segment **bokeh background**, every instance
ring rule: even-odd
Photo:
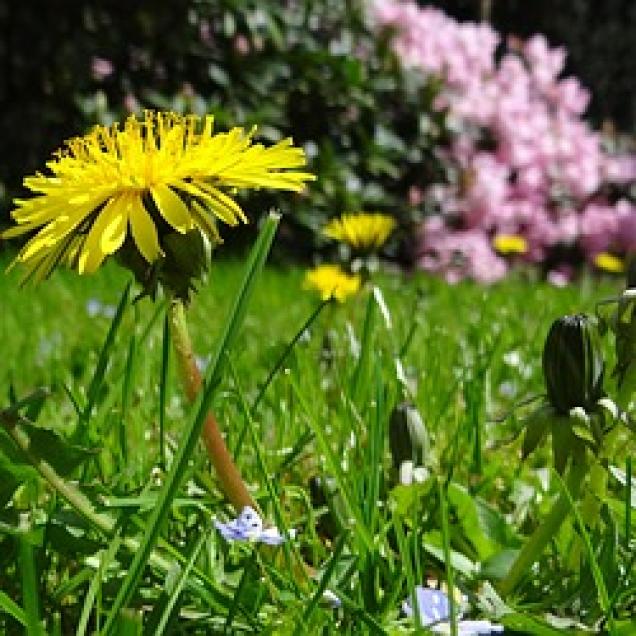
[[[269,142],[290,135],[304,147],[318,182],[296,199],[262,193],[243,201],[253,220],[274,205],[286,212],[278,253],[308,261],[326,248],[320,230],[326,219],[347,211],[379,210],[396,216],[400,228],[384,255],[405,267],[421,267],[453,281],[468,277],[491,283],[522,261],[559,284],[573,279],[582,264],[603,269],[605,254],[623,261],[636,246],[636,209],[633,204],[636,172],[632,139],[636,118],[634,34],[636,27],[636,5],[629,0],[559,0],[457,0],[426,2],[310,0],[184,0],[169,2],[0,2],[0,140],[0,227],[10,225],[11,199],[22,194],[22,176],[44,169],[46,159],[67,139],[99,123],[106,125],[148,108],[215,114],[219,128],[258,125],[260,138]],[[252,237],[252,228],[226,235],[229,250]],[[522,236],[525,248],[509,254],[499,237]],[[0,241],[0,250],[13,248]]]

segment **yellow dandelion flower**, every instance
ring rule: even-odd
[[[71,139],[46,165],[50,172],[25,178],[24,185],[36,195],[31,198],[17,201],[12,215],[17,225],[4,232],[5,239],[36,231],[15,259],[27,265],[27,277],[41,280],[47,277],[58,263],[67,262],[81,273],[94,272],[107,256],[116,253],[130,234],[134,245],[145,261],[152,264],[162,253],[162,235],[169,231],[184,234],[194,229],[214,240],[218,239],[216,218],[230,225],[247,220],[242,209],[226,192],[242,188],[269,188],[299,192],[314,175],[294,170],[307,164],[303,150],[292,146],[292,139],[285,139],[268,148],[253,142],[254,129],[247,133],[238,127],[223,133],[213,133],[214,118],[147,111],[141,121],[131,115],[122,128],[116,124],[110,127],[98,126],[84,136]]]
[[[501,254],[505,255],[516,254],[523,254],[527,252],[528,246],[526,239],[524,237],[517,235],[503,234],[499,234],[493,238],[492,242],[494,249]]]
[[[594,257],[594,265],[601,270],[611,273],[623,273],[625,269],[624,261],[620,258],[612,254],[605,252],[601,252]]]
[[[343,214],[340,218],[334,219],[327,224],[322,232],[328,237],[346,243],[355,249],[364,250],[379,249],[386,241],[396,225],[395,219],[391,216],[379,213],[361,213]]]
[[[320,294],[322,299],[326,300],[333,297],[340,302],[344,302],[346,298],[354,294],[360,289],[361,283],[361,278],[357,275],[351,275],[345,272],[340,266],[331,264],[322,264],[307,272],[305,279],[305,287],[317,290]]]

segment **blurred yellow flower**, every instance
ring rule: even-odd
[[[309,288],[317,290],[320,294],[322,299],[326,300],[333,297],[340,302],[344,302],[346,298],[354,294],[360,289],[361,283],[361,278],[357,275],[352,275],[345,272],[339,265],[327,264],[317,266],[313,269],[308,271],[305,277],[305,288]]]
[[[391,216],[379,213],[361,213],[344,214],[339,218],[333,219],[326,225],[323,231],[327,237],[346,243],[352,247],[360,250],[379,249],[386,241],[396,225],[395,219]]]
[[[616,256],[606,252],[601,252],[594,257],[594,265],[601,270],[611,273],[623,273],[625,270],[625,265],[623,260]]]
[[[17,225],[4,232],[5,239],[36,230],[36,234],[26,244],[16,259],[27,266],[27,277],[42,281],[61,262],[66,262],[85,274],[95,271],[107,256],[119,250],[130,232],[133,243],[145,261],[152,264],[162,253],[162,235],[171,230],[182,234],[195,228],[213,240],[218,240],[215,217],[230,225],[248,221],[241,208],[224,190],[265,187],[299,192],[314,175],[293,170],[306,164],[303,150],[292,146],[292,139],[285,139],[268,148],[253,142],[254,129],[247,133],[240,127],[224,133],[213,133],[213,118],[147,111],[142,121],[131,115],[121,128],[117,123],[110,127],[98,126],[84,136],[71,139],[46,165],[51,173],[26,177],[23,184],[37,196],[15,202],[17,207],[12,213]]]
[[[527,252],[528,246],[526,239],[520,235],[498,234],[492,241],[493,246],[496,251],[504,255],[517,254],[523,254]]]

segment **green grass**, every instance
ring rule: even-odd
[[[617,293],[621,282],[589,278],[562,290],[519,275],[488,289],[467,283],[452,287],[426,276],[381,275],[377,278],[391,321],[368,290],[343,305],[325,307],[293,346],[261,397],[262,386],[320,300],[302,288],[303,271],[291,268],[266,268],[255,290],[211,403],[237,461],[268,520],[299,532],[292,543],[278,550],[223,542],[210,519],[231,517],[200,446],[187,466],[165,523],[153,530],[160,538],[144,545],[150,563],[127,581],[126,600],[133,611],[111,616],[121,630],[171,633],[410,633],[416,625],[399,612],[402,603],[425,578],[451,579],[468,595],[474,614],[500,620],[522,633],[550,634],[557,623],[566,634],[584,625],[596,628],[611,609],[615,633],[629,633],[636,595],[630,489],[611,475],[599,499],[567,519],[536,566],[509,597],[499,599],[494,591],[514,552],[545,517],[562,487],[550,474],[549,443],[523,463],[520,458],[522,407],[504,421],[498,421],[516,402],[543,392],[540,364],[543,339],[552,320],[566,313],[593,312],[597,301]],[[89,633],[103,628],[131,565],[135,546],[144,542],[167,472],[182,439],[198,412],[183,399],[172,357],[164,346],[164,311],[147,299],[122,304],[121,324],[112,318],[129,278],[112,263],[88,279],[62,271],[42,286],[18,289],[16,272],[0,275],[1,408],[43,386],[50,391],[45,400],[21,412],[57,434],[48,438],[27,427],[22,430],[43,441],[30,447],[86,496],[96,511],[118,523],[110,532],[88,523],[24,461],[5,434],[0,442],[0,633],[23,633],[25,625],[42,620],[48,633]],[[211,364],[243,274],[243,261],[218,261],[189,310],[193,342],[202,362]],[[410,399],[422,416],[430,439],[424,461],[429,478],[411,486],[398,485],[389,450],[388,427],[395,405]],[[605,463],[623,471],[636,450],[633,436],[621,431]],[[343,608],[333,611],[321,600],[324,588],[338,593]],[[605,345],[610,369],[614,360],[609,336]],[[309,577],[302,562],[316,570]]]

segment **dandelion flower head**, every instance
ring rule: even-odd
[[[358,250],[371,250],[381,248],[387,240],[396,225],[395,219],[391,216],[379,213],[370,213],[361,212],[344,214],[339,218],[334,219],[327,224],[323,231],[326,236],[335,240],[345,243]]]
[[[26,177],[23,184],[36,195],[16,201],[12,216],[17,224],[2,235],[9,238],[36,231],[15,259],[27,267],[26,279],[43,280],[61,262],[77,268],[80,273],[93,273],[108,256],[118,251],[130,234],[134,246],[147,263],[154,263],[162,254],[162,235],[167,232],[186,233],[196,229],[213,241],[218,241],[216,219],[231,225],[247,221],[244,212],[230,194],[241,188],[268,188],[300,192],[313,175],[297,170],[306,164],[303,150],[293,146],[290,138],[268,147],[253,142],[254,128],[249,133],[238,127],[222,133],[213,133],[214,118],[147,111],[142,119],[130,116],[123,126],[98,126],[84,136],[71,139],[46,165],[50,173]]]
[[[360,289],[361,283],[361,278],[357,275],[351,275],[344,271],[339,265],[329,264],[324,264],[318,266],[307,272],[305,279],[305,287],[317,290],[320,294],[323,300],[327,300],[333,297],[340,302],[344,302],[348,297],[355,294]]]
[[[601,252],[596,255],[594,259],[594,263],[597,268],[610,273],[623,273],[625,270],[625,265],[622,259],[608,252]]]
[[[512,234],[498,234],[492,241],[494,249],[502,255],[523,254],[528,251],[528,245],[526,240],[523,236]]]

